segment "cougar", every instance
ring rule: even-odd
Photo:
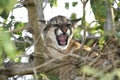
[[[77,21],[75,23],[75,21],[73,22],[65,17],[60,15],[55,17],[54,17],[48,21],[46,26],[43,32],[45,37],[46,42],[48,47],[47,48],[50,53],[51,56],[57,58],[57,59],[61,59],[64,55],[64,54],[68,54],[66,53],[71,50],[72,46],[74,47],[73,44],[74,42],[72,41],[73,31],[77,26],[75,26],[75,25]]]
[[[73,56],[75,53],[75,57],[79,52],[80,44],[74,40],[72,39],[74,30],[77,28],[77,24],[80,20],[81,19],[73,20],[68,19],[65,17],[60,15],[55,17],[54,17],[47,22],[46,26],[43,31],[44,36],[45,38],[45,42],[47,49],[49,53],[49,56],[60,60],[63,60],[63,64],[65,60],[66,61],[70,61],[70,59],[69,59],[67,55],[67,58],[66,57],[67,54],[68,56],[69,54]],[[60,76],[60,80],[73,80],[72,76],[74,75],[75,75],[75,71],[73,70],[69,72],[70,68],[74,65],[72,65],[71,64],[60,68],[59,71]],[[86,47],[89,51],[90,49],[90,48],[85,46],[83,47]],[[61,62],[60,64],[62,64]],[[72,72],[72,75],[71,74]]]

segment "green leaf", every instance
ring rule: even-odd
[[[50,75],[48,76],[50,80],[59,80],[58,76],[54,75]]]
[[[90,75],[95,75],[98,71],[94,68],[89,67],[91,66],[83,66],[82,68],[82,72],[85,74]]]
[[[104,0],[90,0],[91,7],[95,16],[96,20],[97,20],[101,23],[104,23],[106,20],[107,15],[105,14],[107,14],[106,5],[105,7],[106,1]]]
[[[72,19],[72,20],[76,19],[77,16],[76,13],[72,13],[70,19]]]
[[[0,26],[0,32],[3,31],[3,27]]]
[[[114,80],[115,75],[113,74],[115,73],[106,73],[105,75],[100,78],[100,80]]]
[[[69,9],[69,3],[65,3],[65,8],[68,9]]]
[[[1,18],[7,19],[7,18],[9,14],[6,10],[3,9],[3,10],[0,15],[1,16],[3,17]]]
[[[3,47],[8,56],[12,59],[15,57],[16,51],[15,45],[14,45],[10,39],[10,37],[8,33],[4,32],[0,32],[0,39],[2,42]]]
[[[50,7],[57,6],[57,0],[49,0],[50,2],[50,6],[52,6]]]
[[[43,80],[49,80],[45,73],[41,73],[40,76],[41,76]]]
[[[79,40],[83,37],[80,35],[81,28],[79,26],[78,28],[74,30],[74,34],[73,37],[75,40]]]
[[[99,44],[100,50],[102,50],[105,42],[105,36],[101,36],[103,37],[99,38]]]
[[[75,7],[78,3],[79,2],[72,2],[72,6]]]
[[[25,26],[26,24],[27,23],[17,22],[14,24],[14,29],[18,29]],[[20,35],[23,33],[21,31],[17,31],[17,32],[14,33]]]
[[[15,4],[16,4],[17,0],[0,0],[0,16],[2,16],[5,20],[8,16],[10,11],[11,11]]]
[[[0,7],[6,7],[4,6],[9,5],[9,0],[0,0]]]
[[[116,4],[119,6],[120,8],[120,2]]]
[[[113,0],[108,1],[110,2],[111,5],[114,1],[115,0]]]
[[[4,30],[8,30],[12,25],[12,21],[11,21],[6,25],[8,26],[4,26]]]
[[[119,39],[120,39],[120,32],[116,32],[115,36]]]
[[[26,25],[26,23],[21,22],[17,22],[14,24],[14,28],[17,29],[22,27]]]

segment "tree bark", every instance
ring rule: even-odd
[[[26,0],[27,6],[26,4],[28,11],[29,15],[28,13],[29,22],[28,23],[30,28],[32,28],[33,32],[32,31],[34,42],[34,44],[35,50],[33,54],[34,57],[33,62],[33,68],[40,65],[41,64],[45,62],[45,59],[44,54],[46,50],[45,49],[45,48],[42,37],[42,30],[43,26],[42,23],[39,22],[39,20],[43,20],[44,19],[43,10],[43,0]],[[39,72],[39,67],[37,70],[35,68],[34,73],[34,74],[38,75],[36,74],[38,70]],[[29,6],[29,4],[33,4],[33,6]]]
[[[106,21],[104,24],[104,30],[106,35],[110,35],[114,34],[114,28],[113,24],[114,20],[114,16],[113,7],[112,9],[111,5],[109,1],[106,6],[107,15],[106,13],[107,16]]]

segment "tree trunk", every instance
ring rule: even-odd
[[[45,62],[44,56],[45,50],[45,48],[43,42],[41,31],[43,27],[44,26],[40,23],[39,22],[38,24],[39,20],[43,20],[44,18],[43,11],[43,7],[42,3],[43,5],[43,0],[26,0],[26,4],[27,2],[26,6],[28,10],[28,15],[29,21],[28,19],[29,23],[28,21],[29,27],[31,29],[32,29],[33,38],[34,40],[34,44],[35,50],[33,54],[34,58],[33,63],[33,68],[36,66],[38,66],[43,63]],[[37,70],[33,71],[36,72],[36,71]]]
[[[111,4],[109,4],[109,1],[107,5],[106,6],[107,15],[106,13],[107,16],[106,21],[104,24],[104,30],[106,35],[110,35],[114,34],[114,25],[113,27],[114,18],[113,7],[112,9]]]

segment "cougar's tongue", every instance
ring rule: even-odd
[[[58,43],[61,45],[66,45],[67,41],[67,35],[60,35],[56,38],[58,39]]]

